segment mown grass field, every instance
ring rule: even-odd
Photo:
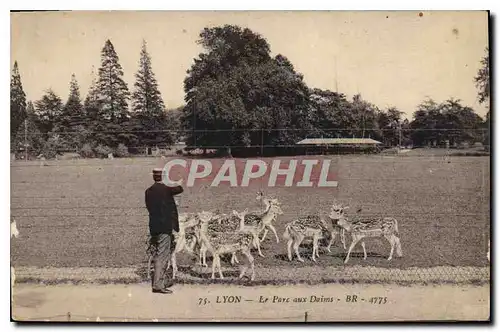
[[[490,229],[490,165],[488,157],[375,156],[332,156],[332,168],[337,168],[339,186],[335,188],[263,188],[262,183],[252,182],[248,188],[231,188],[227,186],[212,188],[201,186],[186,189],[179,199],[179,212],[192,212],[217,208],[223,212],[248,208],[258,210],[262,208],[255,199],[256,191],[262,188],[265,194],[280,199],[285,214],[279,217],[275,225],[281,238],[286,223],[297,216],[318,212],[327,213],[333,198],[349,204],[353,210],[362,206],[362,214],[381,214],[398,218],[404,256],[388,263],[389,244],[380,239],[366,240],[368,259],[363,261],[360,246],[347,264],[354,265],[400,268],[445,266],[489,266],[486,256]],[[13,266],[52,267],[126,267],[139,266],[145,262],[145,242],[148,231],[147,213],[144,204],[144,191],[151,183],[151,169],[162,165],[162,159],[142,158],[138,159],[46,161],[46,166],[40,166],[40,162],[11,162],[11,213],[17,222],[20,238],[11,240],[11,258]],[[285,242],[276,243],[273,234],[269,234],[262,246],[265,259],[255,255],[257,267],[290,266],[342,266],[345,252],[338,243],[330,253],[322,252],[317,264],[307,259],[305,263],[286,261]],[[180,259],[180,265],[195,264],[188,255]],[[307,246],[302,249],[304,256],[309,258],[310,250]]]

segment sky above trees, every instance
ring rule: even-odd
[[[65,100],[68,93],[68,82],[74,72],[79,83],[82,100],[86,95],[91,82],[92,67],[99,68],[101,47],[106,39],[111,39],[123,68],[125,82],[132,88],[139,61],[142,41],[146,40],[161,94],[168,109],[184,104],[183,81],[189,68],[202,49],[196,42],[199,33],[204,27],[225,24],[238,24],[261,34],[270,43],[271,55],[284,54],[299,73],[303,74],[305,83],[312,88],[338,90],[350,97],[359,92],[366,99],[380,107],[396,106],[410,117],[425,97],[442,100],[452,97],[462,100],[464,105],[473,107],[480,116],[486,115],[486,107],[478,103],[474,79],[488,43],[487,12],[424,12],[422,17],[416,12],[288,12],[284,13],[268,12],[206,12],[74,13],[11,13],[12,46],[11,51],[12,64],[17,59],[27,100],[39,100],[46,89],[51,88]]]

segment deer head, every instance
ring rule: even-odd
[[[349,209],[349,206],[344,206],[336,201],[334,201],[334,202],[332,205],[329,217],[332,219],[337,220],[339,220],[343,218],[344,216],[345,210]]]
[[[246,214],[248,214],[248,208],[246,209],[242,212],[240,213],[235,210],[232,211],[232,214],[240,219],[244,219]]]
[[[271,201],[270,199],[270,204],[269,211],[273,211],[275,214],[279,215],[284,214],[283,210],[281,209],[280,204],[277,199],[272,199]]]
[[[269,204],[277,206],[281,205],[279,201],[277,200],[279,199],[270,199],[268,200]]]
[[[208,222],[214,218],[215,216],[215,214],[213,212],[209,211],[203,211],[198,214],[198,217],[201,223],[204,224]]]
[[[351,223],[349,223],[345,215],[345,211],[350,207],[348,206],[343,206],[342,204],[335,201],[332,205],[331,211],[329,216],[332,220],[332,222],[348,231],[350,231],[351,227]]]
[[[194,227],[198,225],[200,221],[199,217],[195,214],[188,216],[184,221],[184,228]]]

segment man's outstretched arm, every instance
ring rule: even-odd
[[[174,196],[180,194],[184,191],[182,186],[175,186],[173,187],[169,187],[172,195]]]

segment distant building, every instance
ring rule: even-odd
[[[332,154],[355,153],[371,153],[378,152],[382,143],[376,140],[369,138],[306,138],[296,143],[297,147],[302,147],[304,154]]]
[[[173,155],[177,154],[177,151],[183,151],[187,145],[183,142],[177,142],[170,146],[153,145],[155,146],[145,146],[143,151],[144,155],[149,156]]]

